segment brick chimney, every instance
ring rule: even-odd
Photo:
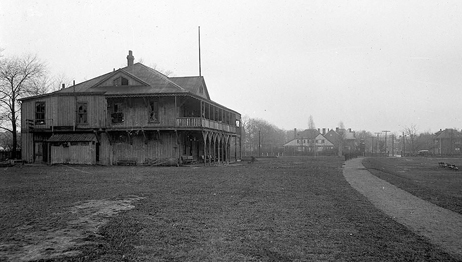
[[[134,57],[133,54],[131,50],[129,50],[129,54],[127,56],[127,66],[129,66],[133,65],[134,61]]]
[[[322,134],[325,135],[326,133],[326,128],[322,128]]]

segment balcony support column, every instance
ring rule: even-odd
[[[223,138],[221,134],[218,134],[218,162],[220,165],[223,159],[222,158],[223,142]]]
[[[225,154],[225,158],[226,164],[229,164],[230,153],[229,142],[229,138],[230,138],[228,134],[226,134],[225,136],[224,134],[225,143],[224,150]]]
[[[203,147],[204,145],[204,152],[203,157],[204,161],[204,165],[207,165],[208,148],[207,150],[208,145],[207,140],[208,140],[209,132],[207,131],[202,131],[203,139],[204,143]]]

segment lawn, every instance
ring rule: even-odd
[[[33,166],[2,168],[0,173],[0,260],[97,261],[358,261],[457,261],[373,207],[364,197],[349,186],[342,174],[342,160],[338,158],[288,158],[259,160],[254,163],[216,167],[155,167]]]
[[[363,161],[363,165],[374,175],[418,197],[442,207],[453,211],[462,214],[462,170],[456,171],[447,168],[443,168],[439,167],[438,162],[452,163],[462,168],[462,159],[451,159],[424,157],[411,157],[407,158],[368,158]]]

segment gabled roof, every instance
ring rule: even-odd
[[[208,91],[206,87],[204,78],[201,76],[190,76],[188,77],[170,77],[169,79],[171,80],[188,91],[194,94],[201,96],[210,100],[210,97]],[[203,89],[203,94],[200,93],[200,88],[202,87]]]
[[[305,130],[300,132],[296,134],[296,137],[299,138],[315,139],[320,133],[318,130],[314,129],[307,129]]]
[[[331,129],[331,130],[327,132],[325,136],[327,140],[328,140],[333,144],[336,146],[338,146],[340,138],[340,136],[335,130]]]
[[[58,91],[55,93],[89,92],[90,93],[96,92],[100,93],[101,92],[108,95],[119,94],[148,94],[171,93],[187,93],[187,90],[168,78],[168,77],[157,71],[140,63],[137,63],[120,69],[94,78],[71,87],[66,88]],[[123,74],[137,82],[141,83],[140,85],[132,86],[116,86],[108,85],[107,81],[113,77]]]
[[[316,130],[314,130],[318,133],[316,136],[314,131],[310,131],[306,130],[301,132],[302,133],[306,131],[309,131],[305,133],[309,135],[309,133],[313,134],[314,136],[309,137],[305,136],[302,137],[301,135],[296,138],[293,139],[284,144],[284,146],[300,146],[300,144],[298,142],[298,140],[304,140],[309,139],[313,141],[316,140],[325,140],[322,146],[332,146],[333,145],[326,137]],[[318,142],[316,142],[317,146],[321,146]],[[311,145],[309,144],[304,144],[307,145]]]
[[[437,132],[436,137],[438,139],[448,139],[453,138],[451,139],[458,138],[462,137],[462,134],[458,131],[454,129],[447,129]]]

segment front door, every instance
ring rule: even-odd
[[[47,163],[48,161],[48,143],[44,142],[35,142],[34,151],[34,162],[37,163]]]
[[[34,149],[34,162],[37,163],[41,163],[43,160],[43,142],[35,142]]]

